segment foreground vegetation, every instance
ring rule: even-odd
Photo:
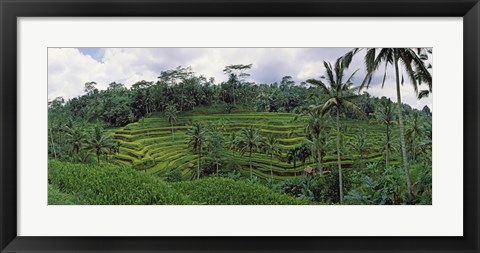
[[[106,166],[99,168],[98,166],[68,163],[50,160],[49,165],[49,204],[65,204],[120,205],[159,205],[215,204],[224,205],[231,204],[250,205],[287,204],[291,205],[306,204],[312,204],[312,202],[272,191],[266,187],[258,184],[218,177],[186,182],[166,182],[158,178],[134,171],[127,167]]]
[[[49,104],[49,204],[166,204],[170,205],[203,204],[431,204],[431,112],[428,106],[419,111],[399,102],[396,106],[390,99],[373,97],[360,90],[368,87],[373,73],[381,62],[402,61],[415,67],[406,71],[415,87],[422,82],[429,83],[428,89],[419,92],[419,99],[431,93],[431,80],[426,66],[418,66],[427,58],[427,51],[384,50],[377,53],[369,49],[366,60],[368,75],[360,86],[352,86],[356,71],[348,72],[349,64],[359,49],[355,49],[332,64],[325,61],[325,74],[319,79],[309,79],[297,86],[290,76],[283,77],[280,83],[258,84],[246,82],[247,72],[251,65],[231,65],[224,68],[229,80],[216,85],[213,79],[197,76],[188,68],[180,68],[161,72],[158,82],[140,81],[127,90],[122,84],[114,83],[105,91],[96,90],[94,81],[85,84],[85,95],[66,101],[59,97]],[[412,53],[420,57],[409,61],[407,53]],[[378,58],[372,62],[372,54]]]

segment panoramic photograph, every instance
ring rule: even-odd
[[[48,205],[432,205],[432,121],[433,107],[432,76],[433,48],[92,48],[48,48]]]

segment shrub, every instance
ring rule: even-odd
[[[338,173],[331,173],[323,176],[308,177],[304,176],[299,176],[294,178],[279,182],[277,188],[279,188],[285,193],[293,196],[298,197],[305,199],[322,203],[335,203],[339,201],[338,178]]]
[[[48,204],[51,205],[70,205],[81,204],[85,202],[81,200],[78,197],[60,192],[57,188],[49,184],[48,187]]]
[[[74,195],[86,200],[84,204],[103,205],[143,205],[166,204],[172,205],[189,203],[188,197],[184,196],[173,189],[166,183],[152,176],[139,172],[135,172],[132,168],[105,166],[101,167],[79,164],[65,163],[53,160],[49,160],[49,183],[53,185],[60,191],[69,195]]]
[[[349,191],[345,197],[345,203],[350,204],[365,204],[369,205],[373,204],[378,205],[396,205],[406,203],[407,198],[406,186],[402,170],[396,167],[389,167],[386,169],[375,163],[367,165],[366,172],[363,176],[358,174],[356,185],[351,191]]]
[[[231,179],[216,177],[212,178],[204,178],[199,180],[186,182],[174,183],[173,187],[182,193],[188,194],[191,200],[199,204],[216,205],[288,205],[313,204],[313,202],[299,199],[283,194],[275,192],[262,185],[254,183],[250,183],[245,181],[235,181]]]

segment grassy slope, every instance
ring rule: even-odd
[[[275,192],[261,185],[244,182],[239,182],[223,178],[207,178],[189,182],[171,183],[162,181],[158,178],[145,173],[139,172],[127,167],[105,166],[100,167],[89,165],[68,163],[49,160],[49,185],[48,198],[49,204],[55,205],[82,204],[107,205],[153,205],[157,204],[172,205],[198,204],[219,205],[256,205],[260,204],[267,205],[285,205],[312,204],[312,202],[302,200],[283,194]]]

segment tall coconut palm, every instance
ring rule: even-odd
[[[386,126],[386,138],[382,149],[385,153],[385,168],[388,168],[390,159],[390,155],[393,148],[391,141],[391,128],[395,123],[395,113],[393,109],[393,104],[391,100],[386,98],[382,98],[380,102],[381,107],[375,112],[375,116],[377,120]]]
[[[306,160],[311,156],[311,151],[308,144],[307,143],[303,143],[299,148],[298,155],[299,160],[302,161],[302,167],[306,166],[305,165]]]
[[[270,156],[270,165],[271,175],[271,179],[273,179],[273,157],[274,155],[278,155],[281,153],[279,149],[279,144],[278,139],[277,139],[272,135],[271,135],[263,141],[265,142],[263,144],[265,153]]]
[[[235,149],[237,148],[239,139],[238,141],[235,131],[234,133],[233,131],[233,133],[229,135],[228,141],[229,147],[232,151],[232,157],[235,158]]]
[[[411,117],[411,120],[407,130],[406,133],[407,136],[410,141],[411,151],[411,156],[413,160],[416,160],[417,148],[417,144],[418,138],[419,138],[423,137],[424,133],[424,128],[422,120],[418,112],[414,112]]]
[[[351,62],[352,58],[351,56],[345,56],[337,59],[334,66],[329,63],[324,61],[324,66],[326,70],[326,77],[322,77],[322,79],[326,79],[326,84],[324,81],[317,79],[309,79],[307,82],[320,88],[324,93],[328,94],[328,100],[322,105],[317,106],[321,109],[322,115],[333,110],[336,115],[336,130],[337,138],[336,142],[337,150],[337,160],[339,175],[340,204],[343,204],[343,185],[341,161],[340,140],[340,109],[347,109],[362,113],[359,107],[349,100],[357,96],[353,95],[353,93],[357,88],[352,88],[354,75],[359,70],[356,70],[344,81],[345,70],[347,70]]]
[[[201,125],[197,123],[196,123],[188,130],[189,140],[188,144],[193,148],[193,151],[197,153],[197,178],[198,180],[200,176],[201,158],[202,145],[205,143],[207,134],[205,128]]]
[[[177,120],[177,116],[178,112],[176,108],[176,106],[172,105],[168,105],[165,110],[165,116],[167,120],[171,125],[172,140],[174,143],[174,130],[173,125]]]
[[[74,154],[78,154],[84,142],[85,138],[83,130],[79,128],[73,128],[73,127],[66,131],[67,142],[68,141],[72,146],[71,154],[76,153]]]
[[[307,119],[305,127],[305,131],[310,138],[308,141],[312,152],[316,153],[317,159],[317,168],[319,175],[323,175],[322,157],[325,152],[326,139],[326,135],[324,132],[324,127],[326,119],[319,109],[315,106],[311,106],[307,113]]]
[[[386,78],[388,65],[393,65],[395,72],[396,87],[399,125],[400,131],[400,142],[401,146],[404,169],[409,197],[413,199],[413,191],[410,177],[408,160],[405,139],[405,131],[402,107],[400,85],[404,81],[403,74],[402,75],[402,82],[400,80],[400,74],[399,63],[404,67],[404,71],[412,83],[414,91],[418,94],[418,85],[425,81],[428,86],[428,93],[432,93],[432,76],[428,69],[431,65],[426,66],[425,61],[429,59],[426,53],[431,51],[429,50],[418,48],[414,49],[410,48],[366,48],[365,62],[367,73],[359,89],[367,88],[372,80],[373,74],[377,71],[381,64],[385,64],[385,71],[383,76],[382,87],[384,86]],[[361,49],[356,48],[344,56],[350,58]],[[423,91],[421,97],[425,96]]]
[[[97,163],[100,164],[100,158],[101,154],[107,152],[108,148],[110,148],[113,144],[112,140],[109,136],[104,133],[102,128],[98,126],[97,125],[94,129],[93,135],[87,140],[87,144],[86,149],[89,150],[94,151],[97,157]]]
[[[261,135],[259,129],[254,129],[252,125],[250,128],[242,128],[241,131],[241,140],[239,141],[239,145],[241,149],[242,153],[248,151],[249,153],[250,176],[252,179],[253,175],[252,160],[252,152],[257,150],[261,147],[262,141]]]
[[[293,163],[293,167],[295,177],[296,175],[296,162],[299,158],[300,147],[296,147],[289,150],[288,149],[287,158],[288,163],[294,162]]]
[[[325,155],[327,147],[326,137],[325,134],[322,134],[317,137],[311,137],[311,139],[307,139],[307,143],[308,143],[313,154],[316,154],[317,162],[317,170],[319,175],[322,176],[323,174],[323,158]]]
[[[367,139],[367,133],[365,129],[361,129],[359,133],[355,136],[354,140],[348,143],[348,144],[351,148],[359,154],[360,162],[360,168],[363,169],[364,165],[364,155],[368,150],[370,145],[368,144]]]
[[[222,132],[216,131],[212,129],[211,129],[208,134],[207,139],[207,149],[208,153],[207,155],[209,160],[215,165],[216,169],[216,175],[220,174],[219,173],[219,167],[224,159],[223,151],[224,147],[224,136]]]

